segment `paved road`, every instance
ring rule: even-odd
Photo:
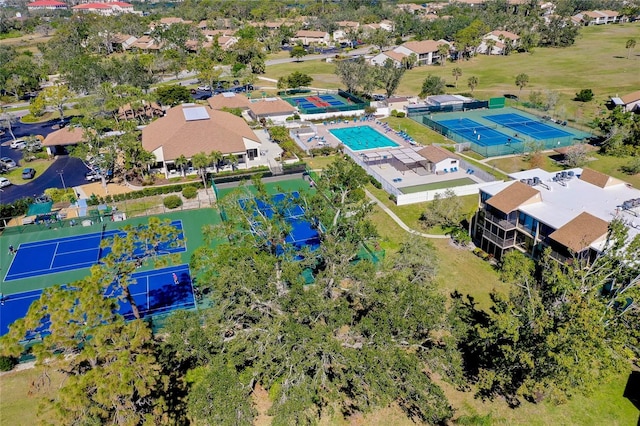
[[[61,156],[41,175],[35,177],[33,181],[23,185],[14,185],[4,188],[0,194],[0,203],[10,203],[20,198],[43,194],[45,189],[53,187],[63,188],[62,179],[64,179],[65,186],[70,187],[84,184],[84,174],[87,170],[83,162],[79,159],[73,158],[66,156]],[[53,120],[48,122],[35,124],[27,124],[17,123],[13,128],[16,138],[32,135],[40,135],[45,136],[54,131],[53,126],[59,120]],[[28,164],[22,160],[22,151],[11,149],[8,143],[11,139],[8,131],[6,134],[0,138],[0,157],[8,156],[16,161],[19,168],[28,167]],[[62,178],[57,172],[62,171]]]
[[[335,57],[336,53],[331,53],[329,54],[318,54],[308,55],[303,57],[299,59],[295,58],[288,58],[274,59],[265,61],[266,66],[295,62],[300,62],[309,61],[328,58],[331,57]],[[352,50],[348,53],[342,55],[349,56],[360,56],[369,53],[371,46],[367,46]]]

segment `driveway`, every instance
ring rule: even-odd
[[[80,159],[64,156],[60,156],[46,171],[29,183],[22,185],[13,185],[2,189],[0,193],[0,203],[4,204],[13,202],[21,198],[42,194],[45,189],[53,187],[58,188],[63,188],[62,179],[67,187],[77,186],[85,183],[84,174],[88,169]],[[30,124],[17,123],[12,127],[16,138],[32,135],[40,135],[45,136],[54,131],[53,126],[60,120],[56,119],[44,123]],[[0,139],[0,157],[8,156],[17,162],[19,168],[28,167],[28,163],[22,162],[22,151],[9,148],[9,143],[12,139],[8,131]],[[58,172],[62,172],[62,178]]]

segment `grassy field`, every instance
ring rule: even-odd
[[[444,78],[451,86],[446,89],[451,93],[469,92],[466,82],[470,76],[478,77],[479,85],[473,93],[477,98],[484,99],[509,93],[515,94],[526,100],[532,91],[554,90],[560,94],[560,100],[554,112],[559,118],[580,121],[589,121],[603,109],[602,103],[612,96],[637,90],[640,55],[637,48],[629,60],[624,45],[629,38],[637,38],[640,26],[637,22],[628,24],[595,26],[582,28],[575,44],[567,48],[538,48],[530,53],[517,53],[507,56],[495,56],[479,55],[470,60],[438,66],[418,67],[406,72],[396,93],[406,95],[414,95],[420,92],[423,81],[429,73]],[[334,65],[323,61],[307,61],[300,63],[267,66],[266,77],[277,78],[297,70],[315,77],[312,87],[337,88],[342,86],[334,71]],[[596,97],[594,101],[586,103],[572,101],[576,92],[587,88],[592,89]],[[520,92],[515,84],[515,76],[521,73],[529,74],[529,84]],[[454,79],[451,73],[454,66],[463,69],[457,88],[453,87]],[[582,69],[586,72],[575,72]]]
[[[505,158],[499,158],[488,161],[486,164],[508,173],[512,173],[527,170],[531,168],[530,164],[524,156],[519,155]],[[557,153],[545,153],[543,161],[542,169],[553,172],[563,170],[563,167],[549,157]]]
[[[427,191],[466,185],[475,184],[476,182],[469,178],[459,178],[461,179],[450,180],[438,182],[427,184],[417,185],[406,187],[400,188],[401,192],[405,194]]]
[[[2,398],[0,398],[0,426],[37,424],[36,419],[38,407],[42,401],[55,395],[57,390],[63,379],[62,375],[53,370],[49,371],[50,381],[41,381],[42,377],[42,370],[38,368],[31,368],[22,371],[5,373],[0,374],[0,389],[2,389]],[[33,384],[40,384],[42,385],[38,388]]]
[[[297,71],[312,76],[314,79],[310,86],[319,88],[336,89],[341,86],[339,78],[335,75],[334,71],[335,67],[332,63],[328,63],[323,60],[312,60],[314,61],[293,62],[268,66],[266,69],[265,77],[276,79],[280,77],[285,76]]]
[[[391,128],[395,130],[400,130],[404,131],[408,134],[418,143],[422,145],[430,145],[434,143],[443,144],[451,144],[451,141],[433,130],[409,118],[388,117],[380,121],[388,123]]]

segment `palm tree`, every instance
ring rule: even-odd
[[[468,86],[471,90],[472,93],[479,83],[478,77],[472,76],[468,78]]]
[[[216,174],[218,171],[218,167],[219,163],[223,160],[224,156],[220,151],[212,151],[209,156],[211,163],[215,166]]]
[[[443,67],[445,65],[447,57],[449,53],[450,48],[449,45],[445,44],[441,44],[437,46],[437,52],[440,58],[440,63]]]
[[[635,48],[636,44],[636,40],[632,38],[632,39],[627,40],[626,44],[625,46],[628,51],[627,58],[628,60],[630,57],[631,51]]]
[[[492,39],[489,39],[485,41],[486,47],[486,52],[484,52],[488,55],[491,55],[495,46],[496,46],[496,41]]]
[[[520,73],[522,74],[517,75],[515,80],[515,84],[519,87],[520,91],[528,84],[529,80],[529,76],[524,73]]]
[[[206,179],[207,175],[206,168],[211,164],[211,160],[209,156],[203,152],[201,152],[194,155],[191,160],[194,167],[198,169],[202,179],[203,184],[205,189],[207,189],[207,181]]]
[[[455,80],[455,86],[457,89],[457,82],[459,77],[462,76],[462,69],[458,67],[454,67],[452,71],[452,76],[454,76]]]
[[[184,177],[185,175],[185,167],[188,163],[188,160],[183,154],[174,160],[174,165],[175,163],[176,167],[180,168],[182,176]]]

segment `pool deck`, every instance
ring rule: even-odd
[[[389,131],[385,133],[385,129],[382,125],[376,124],[378,120],[372,120],[358,121],[339,119],[328,120],[326,125],[322,124],[317,125],[317,138],[307,142],[310,135],[300,135],[300,138],[309,149],[321,148],[325,146],[337,147],[341,144],[340,140],[328,131],[332,129],[351,128],[364,126],[368,126],[400,145],[400,147],[411,147],[412,145],[407,142],[394,131]],[[385,150],[394,149],[398,147],[386,147],[382,148],[375,148],[368,150],[359,150],[353,152],[372,152],[378,150]]]
[[[420,148],[422,145],[412,145],[401,137],[394,131],[387,131],[385,134],[385,129],[379,121],[375,120],[360,121],[359,119],[355,122],[352,120],[347,121],[343,119],[339,120],[327,121],[326,125],[321,124],[317,125],[317,135],[320,139],[314,139],[310,142],[306,142],[309,136],[304,141],[307,146],[311,149],[327,146],[337,147],[341,142],[328,131],[334,129],[352,127],[369,126],[388,138],[399,144],[399,147],[387,147],[364,150],[352,151],[356,153],[383,151],[389,151],[400,148]],[[389,164],[383,164],[381,165],[370,165],[371,169],[382,176],[386,181],[395,187],[399,188],[420,185],[459,179],[464,177],[468,177],[477,183],[485,182],[473,174],[467,174],[465,169],[453,173],[420,175],[411,170],[405,171],[401,171]],[[394,181],[394,179],[402,179],[398,181]],[[303,135],[299,136],[303,139]]]

